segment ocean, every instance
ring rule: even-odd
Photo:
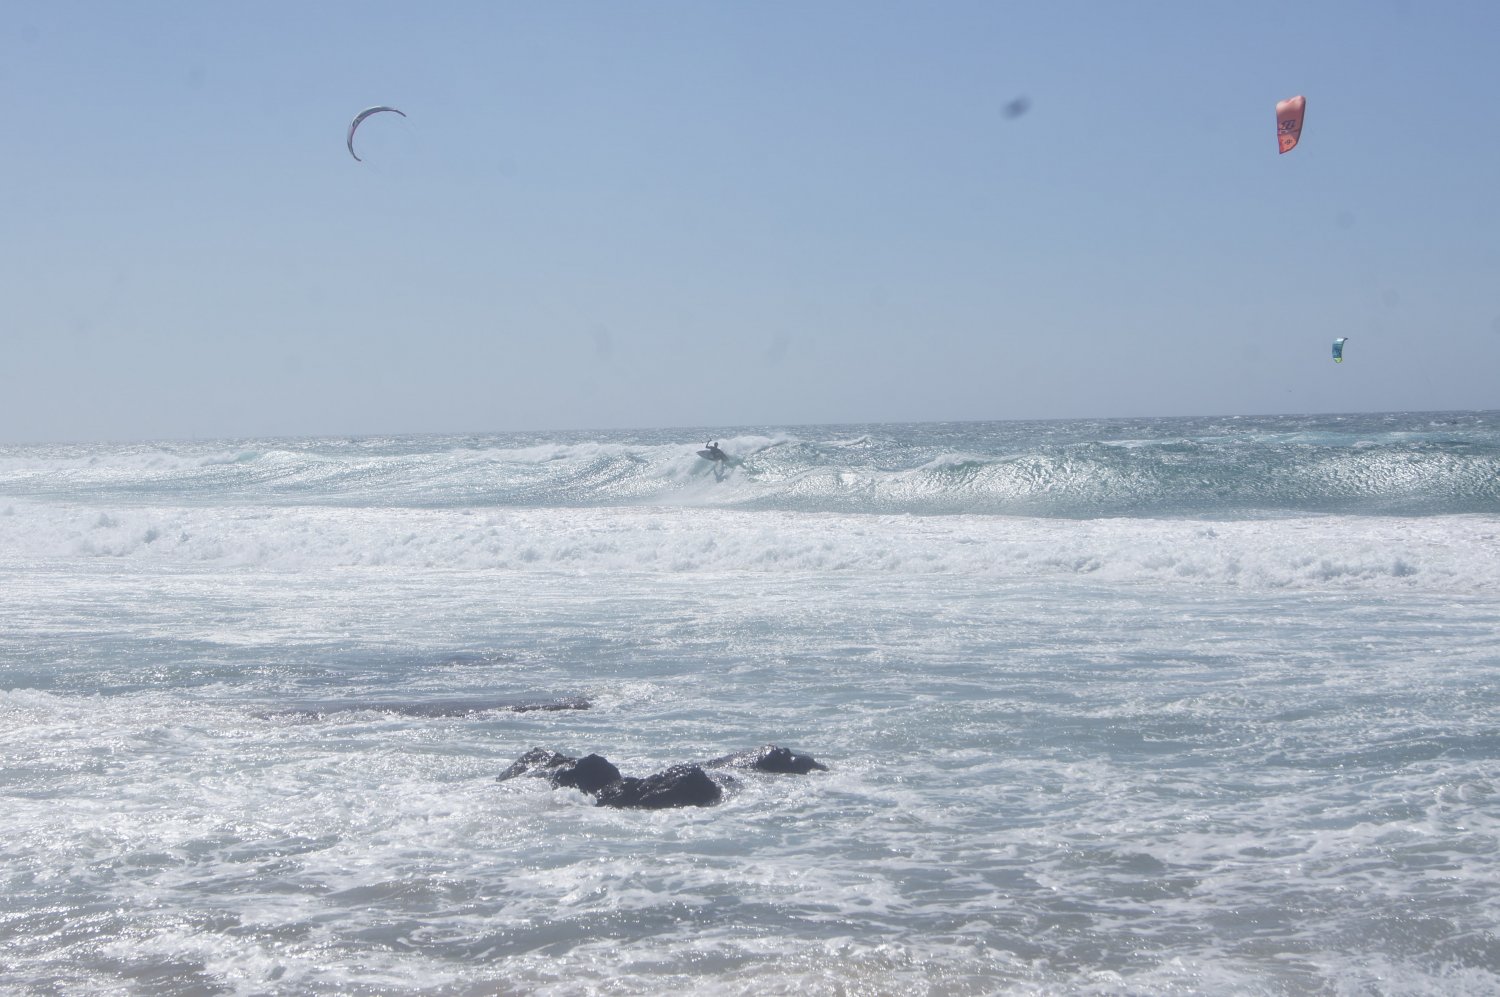
[[[1500,986],[1500,411],[1259,417],[815,426],[0,447],[0,992],[29,995],[452,995],[1496,994]],[[529,748],[602,755],[637,776],[768,744],[810,754],[829,768],[799,776],[745,772],[717,807],[619,810],[541,779],[496,777]],[[707,438],[731,455],[724,468],[696,456]]]

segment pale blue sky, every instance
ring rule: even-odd
[[[0,340],[5,348],[0,440],[18,441],[1479,408],[1500,408],[1500,9],[1495,3],[738,2],[210,3],[5,0],[0,26]],[[1299,92],[1309,99],[1302,145],[1278,156],[1273,105]],[[360,108],[385,102],[406,111],[366,122],[356,163],[343,146],[347,122]],[[1334,336],[1351,337],[1343,366],[1328,359]]]

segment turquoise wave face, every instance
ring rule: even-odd
[[[21,447],[0,449],[0,496],[73,501],[101,499],[139,503],[450,507],[706,506],[810,512],[1017,515],[1066,518],[1176,516],[1227,517],[1308,513],[1437,515],[1500,511],[1500,412],[985,423],[946,423],[732,429],[713,434],[730,459],[720,464],[700,458],[702,429],[596,433],[480,435]]]

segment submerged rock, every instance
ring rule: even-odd
[[[543,711],[588,710],[591,706],[588,700],[576,697],[542,700],[483,697],[455,699],[438,699],[422,701],[352,700],[321,701],[261,714],[265,717],[290,716],[318,719],[330,714],[356,712],[379,712],[411,717],[432,718],[460,717],[487,712],[510,712],[521,713]]]

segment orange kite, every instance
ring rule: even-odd
[[[1281,154],[1287,153],[1298,144],[1305,114],[1306,98],[1300,95],[1277,103],[1276,108],[1278,139]]]

